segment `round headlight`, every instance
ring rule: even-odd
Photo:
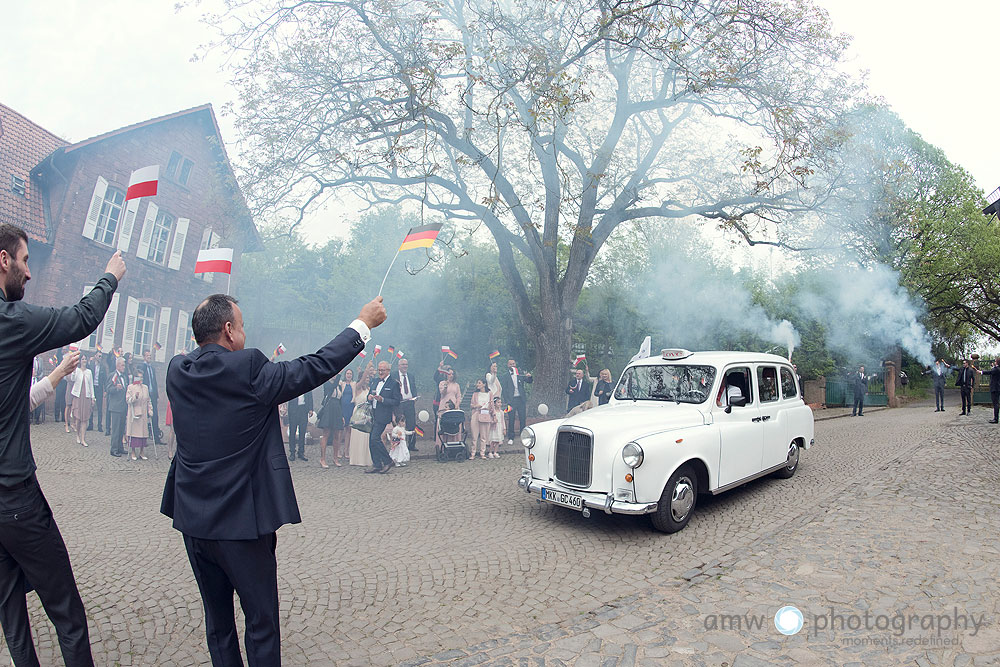
[[[535,435],[533,431],[530,427],[525,427],[522,431],[520,436],[522,444],[525,448],[530,449],[535,445]]]
[[[638,467],[643,463],[644,455],[642,448],[636,442],[629,442],[623,449],[622,456],[623,460],[630,468],[634,469]]]

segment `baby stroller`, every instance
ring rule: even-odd
[[[464,460],[468,458],[469,454],[466,442],[467,435],[465,427],[465,413],[461,410],[448,410],[439,414],[440,422],[438,434],[437,457],[439,461],[451,460]]]

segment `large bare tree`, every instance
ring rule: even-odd
[[[837,68],[848,39],[831,33],[826,13],[805,0],[273,0],[269,2],[229,0],[227,12],[210,19],[222,28],[241,96],[238,121],[245,143],[245,184],[257,209],[285,214],[290,227],[339,189],[349,189],[373,205],[412,201],[427,215],[450,221],[461,231],[491,234],[498,248],[501,267],[523,325],[537,346],[536,394],[551,401],[559,396],[570,356],[573,313],[595,257],[616,227],[642,218],[678,219],[696,215],[727,227],[749,242],[788,245],[786,222],[823,199],[809,181],[838,137],[829,123],[851,100],[855,85]],[[663,300],[686,298],[663,285]]]

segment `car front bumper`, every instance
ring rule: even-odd
[[[581,496],[583,507],[597,509],[609,514],[642,515],[657,512],[658,503],[639,503],[627,502],[615,499],[612,494],[603,493],[585,492],[553,482],[545,482],[532,478],[528,472],[524,471],[518,481],[518,486],[528,493],[535,493],[541,496],[542,487]]]

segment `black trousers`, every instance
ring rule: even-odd
[[[385,447],[381,437],[389,423],[390,422],[374,422],[372,430],[369,436],[369,448],[374,467],[383,467],[394,463]]]
[[[33,474],[28,480],[15,486],[0,489],[0,621],[12,659],[17,667],[35,667],[40,665],[32,640],[26,603],[26,592],[34,588],[56,631],[64,662],[68,667],[93,665],[85,610],[75,582],[67,550],[44,496]]]
[[[55,392],[54,411],[55,414],[54,421],[58,422],[65,421],[65,410],[66,406],[65,395],[65,388],[66,390],[65,380],[61,380],[57,385]]]
[[[962,403],[962,412],[971,413],[972,406],[973,402],[972,398],[973,392],[971,387],[962,386],[960,391]]]
[[[95,387],[95,401],[94,409],[92,410],[88,424],[88,430],[93,429],[94,416],[97,415],[97,430],[102,431],[103,400],[104,395],[99,387]]]
[[[994,421],[1000,421],[1000,419],[998,419],[998,415],[1000,415],[1000,392],[993,391],[991,394],[991,399],[993,410],[993,415]]]
[[[863,413],[864,402],[865,394],[861,394],[859,393],[854,396],[852,411],[852,416],[856,414],[861,416]]]
[[[944,408],[944,387],[935,386],[934,390],[936,409],[943,410]]]
[[[276,533],[271,533],[252,540],[207,540],[184,535],[185,546],[203,601],[205,611],[207,643],[213,667],[243,667],[235,621],[233,594],[237,593],[246,623],[244,643],[250,667],[275,667],[280,665],[280,631],[275,551],[276,547]]]
[[[155,443],[160,444],[162,441],[160,437],[161,430],[159,426],[158,411],[158,394],[154,394],[150,396],[150,401],[152,408],[152,421],[153,431],[150,435],[153,439]]]
[[[298,442],[298,455],[304,455],[305,451],[305,444],[306,432],[308,421],[308,412],[304,412],[289,413],[288,419],[289,423],[289,449],[290,455],[294,455],[296,451],[296,442]]]
[[[415,404],[415,400],[403,400],[396,409],[394,413],[398,416],[400,415],[404,418],[405,428],[408,432],[413,431],[416,425]],[[416,433],[407,434],[407,446],[410,451],[414,451],[416,437]]]
[[[507,414],[507,427],[506,431],[508,439],[513,439],[519,432],[514,430],[515,416],[517,416],[520,420],[521,429],[523,430],[526,425],[526,398],[522,395],[510,398],[508,404],[512,408]]]
[[[122,412],[109,412],[110,424],[110,453],[113,455],[120,455],[124,454],[123,440],[125,432],[125,419],[126,413]]]

